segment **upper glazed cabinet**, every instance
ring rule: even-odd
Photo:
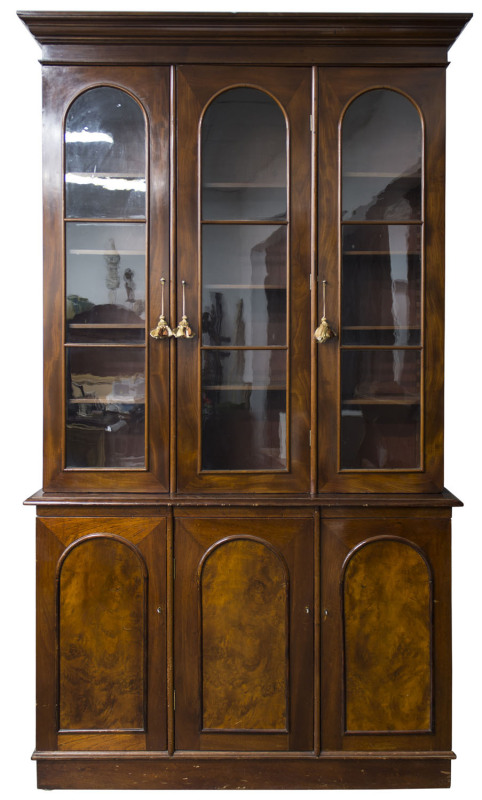
[[[443,137],[439,123],[444,101],[444,70],[396,68],[220,67],[181,66],[171,76],[168,67],[44,67],[47,117],[46,162],[47,374],[52,401],[47,408],[45,489],[208,492],[440,491],[442,487],[443,371]]]

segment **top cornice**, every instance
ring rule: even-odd
[[[471,14],[365,14],[205,13],[107,12],[68,12],[26,11],[17,14],[41,46],[54,45],[140,45],[206,46],[243,44],[299,46],[317,45],[344,46],[383,46],[440,47],[449,49],[471,18]]]

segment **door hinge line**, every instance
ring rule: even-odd
[[[314,131],[313,120],[313,116],[311,113],[309,116],[310,132],[312,132]]]

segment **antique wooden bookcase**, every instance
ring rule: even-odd
[[[459,14],[425,15],[60,13],[30,12],[19,14],[42,48],[44,106],[45,450],[43,489],[28,500],[38,512],[38,721],[35,757],[41,788],[380,788],[449,786],[451,758],[450,531],[452,507],[461,504],[443,485],[444,137],[446,53],[471,16]]]

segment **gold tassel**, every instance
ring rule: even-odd
[[[161,339],[166,337],[170,337],[174,335],[165,318],[164,314],[161,314],[156,328],[150,331],[150,336],[155,339]]]
[[[192,330],[186,316],[184,314],[178,326],[173,330],[172,335],[176,338],[194,338],[195,334]]]
[[[324,315],[321,320],[320,326],[315,330],[314,337],[319,343],[323,343],[327,341],[327,340],[336,336],[336,334],[329,325]]]

